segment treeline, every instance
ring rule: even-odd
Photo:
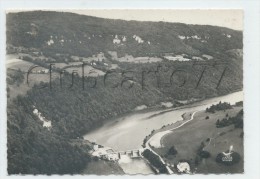
[[[60,12],[31,11],[31,12],[7,13],[7,43],[17,47],[23,46],[28,49],[36,49],[39,53],[55,59],[60,62],[65,58],[69,60],[71,55],[88,57],[101,52],[116,51],[120,57],[129,54],[136,56],[158,56],[162,52],[173,52],[178,55],[184,53],[190,56],[208,54],[214,56],[211,64],[196,65],[192,62],[175,62],[163,60],[162,64],[163,72],[159,79],[155,72],[160,63],[133,64],[117,62],[122,70],[129,70],[133,72],[125,74],[133,77],[132,82],[120,83],[120,74],[109,74],[109,79],[105,86],[103,77],[93,78],[87,78],[84,91],[82,87],[82,81],[79,76],[75,76],[73,85],[71,85],[72,78],[67,72],[64,76],[62,87],[58,78],[52,82],[52,91],[48,88],[39,88],[43,85],[50,86],[49,84],[41,83],[35,86],[24,96],[8,102],[8,173],[13,174],[23,173],[44,174],[51,174],[78,173],[87,164],[90,159],[81,149],[68,143],[69,139],[78,138],[96,127],[100,127],[104,121],[112,119],[120,115],[131,111],[138,105],[154,106],[163,101],[174,100],[184,100],[194,98],[206,98],[226,94],[242,88],[242,61],[231,59],[224,51],[231,49],[242,49],[242,32],[220,27],[189,25],[177,23],[151,22],[130,22],[119,20],[111,20]],[[33,113],[34,105],[48,121],[52,122],[52,130],[47,130]],[[197,35],[203,38],[210,37],[205,44],[193,39],[182,40],[177,37],[181,35],[189,36]],[[115,35],[128,37],[124,45],[112,44]],[[24,60],[31,61],[37,65],[48,68],[47,60],[34,60],[29,57],[24,57]],[[140,45],[131,37],[135,34],[139,36],[146,42]],[[226,65],[228,68],[218,89],[216,87]],[[13,79],[20,83],[23,75],[14,74]],[[144,83],[142,87],[142,70],[146,70]],[[200,76],[205,66],[208,67],[199,83]],[[229,34],[233,37],[229,39],[219,33]],[[54,38],[54,44],[48,45],[50,38]],[[152,156],[148,150],[147,155],[157,161],[156,157]],[[8,84],[15,83],[8,78]],[[64,54],[58,58],[56,53]],[[226,63],[214,66],[215,63]],[[55,67],[53,71],[59,71]],[[133,83],[134,87],[130,88]],[[178,70],[173,74],[174,70]]]
[[[175,99],[188,99],[192,97],[206,97],[229,92],[230,86],[224,86],[220,90],[214,89],[215,81],[211,80],[203,81],[195,90],[196,82],[192,76],[199,76],[199,71],[190,70],[191,66],[187,63],[183,64],[179,63],[169,63],[165,62],[160,64],[165,68],[172,66],[178,69],[185,68],[190,71],[189,78],[184,87],[178,86],[183,83],[185,73],[176,73],[176,76],[172,77],[172,86],[164,87],[165,83],[170,83],[171,70],[167,73],[161,73],[159,79],[153,71],[157,69],[158,64],[138,64],[128,65],[128,68],[120,65],[121,69],[116,72],[110,73],[105,76],[95,77],[85,77],[84,90],[82,86],[82,79],[80,75],[73,76],[73,87],[72,84],[72,77],[69,73],[65,74],[62,80],[62,89],[58,78],[52,82],[52,89],[47,88],[39,89],[43,84],[36,85],[29,91],[25,100],[28,100],[40,110],[46,118],[51,120],[57,133],[74,138],[79,137],[94,128],[101,126],[104,121],[109,120],[125,113],[132,111],[136,106],[145,105],[149,107],[154,106],[163,101]],[[238,81],[238,79],[232,79],[233,75],[227,75],[227,81],[231,80]],[[125,73],[123,78],[121,74],[125,70],[129,70],[130,72]],[[145,71],[143,79],[142,77],[142,71]],[[124,78],[129,80],[122,83]],[[162,83],[158,88],[158,82]],[[49,86],[49,84],[44,85]]]
[[[53,130],[48,130],[42,126],[42,122],[35,116],[31,112],[31,104],[19,95],[12,103],[8,103],[7,112],[8,121],[7,122],[8,149],[7,153],[8,165],[8,173],[11,174],[75,174],[80,172],[87,164],[91,160],[89,155],[79,147],[71,145],[68,139],[56,134]]]
[[[209,108],[206,108],[206,112],[215,113],[216,111],[220,111],[230,109],[232,109],[232,105],[231,107],[230,103],[225,102],[223,103],[220,101],[218,104],[210,106]]]
[[[86,77],[85,88],[82,88],[82,78],[75,74],[72,86],[72,76],[66,72],[62,79],[62,87],[59,79],[52,80],[52,89],[49,89],[49,83],[43,83],[37,84],[22,97],[18,97],[14,102],[8,104],[8,173],[69,173],[78,172],[89,161],[89,157],[78,148],[72,147],[65,141],[80,137],[96,127],[100,127],[104,122],[131,111],[137,107],[135,106],[145,105],[149,107],[154,106],[163,101],[168,101],[174,99],[187,99],[202,96],[207,97],[229,92],[239,87],[240,81],[239,77],[228,73],[220,90],[215,89],[215,82],[209,74],[204,77],[206,81],[202,81],[198,88],[194,89],[196,82],[194,78],[200,74],[201,67],[192,76],[191,63],[171,62],[162,62],[163,67],[166,68],[172,65],[175,68],[180,68],[185,69],[193,79],[187,82],[185,87],[178,87],[184,81],[183,73],[178,73],[172,78],[173,86],[165,88],[163,85],[158,88],[155,73],[147,73],[151,70],[156,70],[158,63],[144,64],[130,64],[126,66],[120,63],[120,68],[134,71],[128,75],[132,75],[133,79],[123,84],[121,83],[122,77],[120,73],[113,73],[108,75],[104,85],[104,76],[95,78],[91,77]],[[43,128],[40,120],[33,115],[34,105],[44,117],[52,122],[52,127],[50,131]],[[166,78],[169,82],[170,71],[161,75],[161,83]],[[141,84],[142,69],[146,71],[144,84],[144,90]],[[42,88],[43,84],[48,87]]]
[[[221,120],[218,119],[216,123],[216,127],[218,128],[225,127],[230,125],[234,125],[237,128],[243,128],[243,110],[244,109],[240,110],[238,114],[234,117],[228,117],[224,118]]]
[[[243,106],[243,101],[238,101],[240,102],[236,102],[235,105],[236,106],[244,107]]]
[[[84,90],[82,88],[82,80],[75,75],[73,87],[69,88],[71,84],[71,76],[65,75],[63,79],[62,90],[58,79],[52,83],[53,87],[52,89],[47,88],[39,89],[43,84],[36,85],[29,91],[27,97],[23,99],[32,105],[34,105],[47,119],[52,121],[53,129],[56,133],[69,138],[74,138],[79,137],[96,127],[100,127],[102,123],[124,113],[132,111],[137,106],[144,104],[148,106],[153,106],[159,103],[165,97],[160,92],[153,89],[143,91],[140,85],[137,85],[131,89],[126,88],[131,84],[124,84],[127,86],[115,88],[113,87],[118,80],[118,76],[110,76],[107,80],[106,85],[104,86],[102,77],[97,78],[97,87],[89,87],[95,83],[95,79],[91,78],[86,80],[86,86]],[[33,111],[32,106],[29,112]]]
[[[20,69],[16,70],[8,69],[7,72],[8,76],[7,77],[7,84],[10,85],[14,85],[14,84],[18,86],[24,81],[24,75],[22,71]]]
[[[224,95],[234,91],[241,90],[242,86],[242,71],[238,64],[234,63],[228,59],[222,60],[214,60],[203,62],[197,62],[195,63],[191,61],[184,62],[172,61],[165,60],[161,62],[156,63],[136,64],[126,63],[122,63],[118,62],[120,68],[129,71],[133,71],[133,73],[128,73],[127,75],[133,75],[134,80],[139,82],[141,85],[142,71],[144,76],[144,83],[146,88],[149,88],[151,86],[155,87],[168,97],[179,100],[185,100],[193,98],[199,99],[203,99],[215,96]],[[217,85],[224,70],[226,66],[228,69],[225,73],[219,85]],[[214,66],[214,64],[220,64],[217,69]],[[207,70],[202,74],[204,67]],[[200,81],[201,74],[202,76]]]

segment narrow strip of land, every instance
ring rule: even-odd
[[[145,148],[148,149],[156,155],[157,155],[163,164],[166,165],[165,161],[163,160],[161,156],[154,151],[151,147],[151,146],[155,147],[159,148],[157,147],[162,147],[161,140],[166,134],[173,132],[173,130],[178,129],[178,128],[183,126],[185,124],[193,120],[194,119],[194,115],[199,111],[194,111],[196,112],[193,112],[190,119],[184,122],[180,125],[171,129],[165,131],[159,132],[152,136],[145,144]],[[166,168],[169,174],[170,174],[174,173],[167,165]]]
[[[159,132],[153,135],[147,142],[149,144],[153,146],[154,147],[158,148],[162,147],[161,141],[164,136],[172,132],[174,132],[172,131],[181,127],[187,123],[193,120],[194,118],[194,116],[198,111],[194,112],[193,112],[190,119],[184,122],[178,126],[165,131]]]

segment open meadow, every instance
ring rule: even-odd
[[[233,107],[233,109],[228,109],[224,111],[218,111],[214,113],[209,113],[205,111],[200,111],[195,114],[193,120],[187,123],[181,127],[175,130],[162,138],[161,142],[163,147],[161,148],[152,148],[159,154],[168,162],[176,165],[178,162],[183,160],[189,163],[194,172],[199,173],[243,173],[243,159],[238,163],[231,166],[227,166],[219,164],[215,161],[217,154],[222,152],[226,152],[232,144],[234,151],[240,154],[241,158],[243,158],[243,129],[239,128],[235,128],[233,124],[225,127],[219,128],[216,127],[216,123],[218,119],[222,119],[226,117],[235,117],[242,108],[243,107]],[[205,158],[201,159],[198,158],[198,151],[203,144],[203,150],[210,152],[210,157],[206,159]],[[173,146],[177,149],[177,155],[170,155],[168,151]],[[183,116],[185,120],[189,119],[191,115],[187,113]]]

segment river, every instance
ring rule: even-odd
[[[170,124],[180,120],[182,120],[182,114],[188,112],[203,110],[212,105],[221,102],[219,101],[226,102],[233,104],[239,101],[243,101],[243,90],[238,92],[232,93],[224,96],[216,97],[194,103],[183,108],[174,110],[164,113],[166,110],[147,111],[134,113],[128,115],[108,122],[101,127],[85,135],[84,138],[90,141],[95,142],[104,146],[110,147],[117,151],[122,151],[133,149],[140,149],[144,138],[151,133],[152,130],[160,128],[164,125]],[[132,168],[128,171],[128,167],[122,169],[127,173],[132,174],[134,169]],[[147,171],[142,174],[147,174],[152,171],[146,167]],[[142,160],[140,165],[143,165]],[[135,162],[134,166],[135,165],[139,166]],[[128,163],[134,163],[133,162]]]

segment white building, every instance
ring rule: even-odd
[[[188,163],[186,162],[180,162],[177,164],[177,168],[179,172],[184,173],[190,173],[190,167]]]
[[[118,155],[119,154],[115,153],[114,152],[111,148],[107,147],[98,148],[98,145],[94,145],[93,150],[94,148],[94,153],[93,151],[92,156],[99,157],[97,158],[107,159],[113,161],[115,161],[119,159]]]

